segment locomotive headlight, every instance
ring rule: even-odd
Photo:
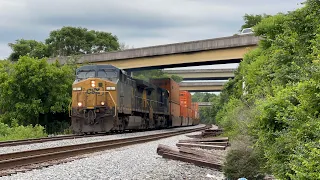
[[[93,79],[91,82],[91,87],[95,87],[95,81]]]
[[[82,102],[78,102],[78,106],[81,107],[82,106]]]
[[[80,87],[74,87],[73,90],[76,91],[81,91],[83,89]]]
[[[105,102],[102,101],[101,104],[103,107],[105,104]]]
[[[113,87],[106,87],[106,90],[115,90],[117,88]]]

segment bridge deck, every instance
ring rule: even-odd
[[[259,38],[252,35],[244,35],[242,36],[233,36],[202,40],[170,44],[155,46],[139,48],[131,49],[120,51],[102,53],[90,54],[82,55],[79,60],[79,63],[88,62],[94,62],[120,60],[126,59],[148,57],[166,55],[193,52],[203,51],[217,49],[222,49],[238,47],[252,46],[256,46],[258,42]],[[48,59],[49,62],[53,62],[57,59],[59,59],[60,63],[65,63],[68,57],[63,56],[61,57],[57,57]]]

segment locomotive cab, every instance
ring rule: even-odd
[[[72,128],[75,133],[105,132],[110,130],[114,123],[114,121],[117,116],[117,93],[119,77],[121,70],[113,66],[109,65],[86,65],[81,67],[76,70],[76,78],[72,86],[72,105],[71,112]]]

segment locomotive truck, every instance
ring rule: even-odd
[[[74,133],[80,134],[104,133],[113,131],[140,130],[166,128],[193,125],[199,124],[199,118],[196,112],[199,111],[191,106],[184,106],[188,112],[194,112],[181,114],[181,108],[180,101],[182,97],[180,91],[179,85],[170,78],[152,79],[149,82],[134,78],[130,76],[123,70],[111,65],[85,65],[76,69],[76,78],[72,86],[72,101],[70,109],[71,122],[71,126]]]

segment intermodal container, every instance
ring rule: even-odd
[[[195,119],[196,115],[195,116],[196,110],[197,104],[196,106],[197,103],[196,102],[192,102],[191,106],[192,114],[192,118]]]
[[[188,111],[187,107],[185,107],[182,105],[180,105],[180,116],[185,118],[188,117]]]
[[[174,116],[175,117],[179,117],[180,115],[180,105],[173,102],[172,102],[169,104],[170,108],[170,115]]]
[[[180,104],[180,88],[179,84],[172,79],[170,78],[160,78],[158,79],[150,79],[149,82],[155,85],[165,89],[169,91],[169,99],[172,103],[173,102],[177,104]]]
[[[186,91],[180,91],[180,109],[181,109],[180,113],[182,117],[188,117],[189,113],[188,110],[191,106],[191,96],[190,92]]]
[[[180,91],[180,104],[185,105],[185,107],[186,107],[190,108],[191,106],[191,95],[189,91]]]
[[[192,118],[192,112],[191,108],[189,108],[187,109],[188,113],[187,117]]]
[[[172,126],[181,126],[182,122],[182,120],[180,116],[180,105],[173,102],[172,102],[168,105],[170,105],[170,114],[172,122]]]

